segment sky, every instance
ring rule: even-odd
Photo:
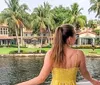
[[[32,11],[35,7],[39,7],[38,6],[43,4],[43,2],[47,2],[51,5],[52,9],[53,7],[61,5],[65,7],[72,5],[75,1],[76,2],[79,4],[80,8],[83,8],[83,10],[81,11],[83,15],[86,15],[88,20],[91,19],[95,19],[95,16],[96,14],[92,12],[90,13],[88,13],[88,10],[90,6],[90,2],[89,1],[91,0],[20,0],[20,4],[24,4],[23,3],[27,4],[31,11],[29,12],[33,12]],[[0,12],[3,11],[4,8],[7,8],[7,6],[4,0],[0,0]]]

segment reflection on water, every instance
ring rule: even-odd
[[[26,57],[25,57],[0,57],[0,85],[13,85],[20,82],[31,79],[32,78],[38,75],[40,71],[43,64],[43,58]],[[100,80],[100,59],[87,59],[87,65],[88,69],[93,76],[94,77]],[[47,79],[45,83],[41,85],[47,85],[47,83],[50,83],[51,78],[51,74]],[[80,75],[79,73],[78,76],[77,81],[78,79],[78,81],[83,79]]]

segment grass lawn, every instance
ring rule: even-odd
[[[10,48],[2,47],[4,48],[0,48],[0,54],[9,54],[10,51],[16,51],[17,49],[18,48],[8,47]],[[39,48],[21,48],[21,50],[24,50],[26,52],[33,52],[37,50],[39,50]],[[88,52],[93,52],[92,49],[79,49],[82,50],[86,55],[91,53]],[[93,51],[100,55],[100,49],[95,49],[95,51]],[[42,50],[48,51],[50,48],[42,48]]]
[[[89,52],[93,52],[93,50],[92,49],[78,49],[81,50],[87,55],[92,53]],[[100,55],[100,49],[95,49],[94,52],[95,52]],[[50,48],[41,48],[44,50],[48,51]]]
[[[89,53],[94,51],[91,49],[79,49],[82,50],[86,55],[91,54],[93,53]],[[94,52],[96,52],[99,56],[100,54],[100,49],[95,49]]]
[[[2,48],[0,48],[0,54],[9,54],[10,51],[16,51],[17,49],[18,48],[8,47],[9,48],[4,47]],[[39,48],[21,48],[21,50],[23,50],[27,52],[32,52],[37,50]]]

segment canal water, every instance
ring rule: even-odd
[[[15,85],[17,83],[28,80],[38,75],[40,71],[43,64],[43,57],[36,57],[38,58],[30,57],[0,57],[0,85]],[[100,80],[100,58],[89,58],[85,59],[87,60],[87,67],[91,75],[95,78],[99,80]],[[41,84],[42,85],[49,85],[51,80],[51,73],[47,79],[46,79],[45,83]],[[84,81],[84,79],[78,71],[77,77],[77,81]]]

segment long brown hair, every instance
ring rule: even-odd
[[[54,63],[58,64],[56,65],[61,65],[64,59],[65,54],[64,53],[64,49],[63,49],[65,44],[67,44],[66,41],[70,36],[73,37],[74,33],[74,27],[72,25],[66,24],[67,25],[63,25],[57,28],[55,32],[54,41],[52,50],[51,57],[53,59]]]

